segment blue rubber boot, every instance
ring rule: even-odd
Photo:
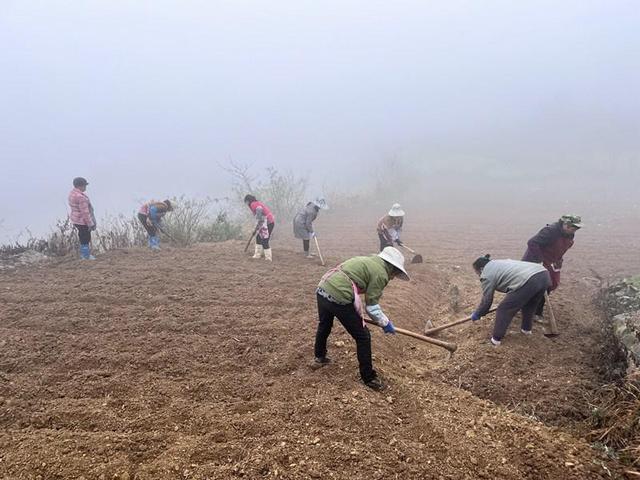
[[[87,260],[95,260],[95,258],[90,252],[90,248],[89,244],[81,244],[80,247],[80,255],[82,259]]]
[[[151,237],[152,244],[151,247],[154,250],[160,250],[160,240],[159,236],[156,235]]]

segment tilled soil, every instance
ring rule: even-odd
[[[0,274],[0,474],[2,478],[195,479],[258,478],[469,479],[620,478],[623,469],[581,440],[589,413],[589,399],[600,383],[598,368],[601,317],[590,301],[601,276],[638,268],[627,260],[620,269],[613,264],[614,254],[598,256],[599,261],[576,267],[605,243],[576,241],[561,289],[551,297],[564,333],[553,341],[543,337],[539,327],[531,338],[520,335],[517,318],[500,349],[487,345],[492,317],[442,333],[438,338],[459,343],[456,354],[402,336],[385,336],[373,326],[374,364],[389,388],[378,394],[358,382],[354,343],[337,322],[329,342],[332,364],[314,371],[311,360],[316,318],[314,287],[327,268],[301,257],[285,226],[274,239],[274,264],[242,255],[243,242],[205,244],[186,249],[168,248],[157,254],[139,248],[106,253],[94,262],[67,260]],[[384,293],[383,305],[397,325],[421,333],[427,319],[439,323],[468,314],[479,298],[478,282],[468,267],[483,240],[496,256],[518,258],[525,240],[540,226],[523,226],[514,231],[492,229],[473,231],[426,219],[421,230],[408,230],[405,240],[424,254],[427,263],[411,266],[412,283],[392,282]],[[351,255],[375,250],[375,236],[367,233],[368,217],[359,220],[361,234],[347,243],[345,221],[327,215],[322,240],[330,266]]]

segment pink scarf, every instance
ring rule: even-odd
[[[321,284],[336,273],[339,272],[343,274],[348,278],[351,283],[354,297],[353,305],[360,318],[362,319],[363,326],[365,326],[364,316],[363,309],[362,301],[359,294],[365,293],[357,285],[345,272],[340,269],[341,265],[340,265],[328,271],[321,279],[320,284]]]

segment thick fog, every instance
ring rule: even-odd
[[[325,186],[360,191],[374,175],[398,183],[399,197],[407,190],[421,191],[430,200],[489,198],[512,204],[552,199],[576,212],[597,201],[638,212],[640,167],[640,9],[636,1],[347,1],[282,0],[278,1],[59,1],[3,0],[0,5],[0,214],[3,241],[27,227],[38,233],[66,214],[66,198],[73,176],[85,176],[90,182],[88,192],[99,214],[135,211],[140,200],[185,194],[191,196],[222,196],[228,193],[229,177],[220,167],[230,160],[250,164],[261,174],[265,167],[290,168],[313,179],[313,193]],[[383,166],[400,164],[420,174],[396,177]]]

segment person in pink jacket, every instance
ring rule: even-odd
[[[271,211],[265,204],[257,200],[255,196],[248,194],[244,198],[244,202],[249,208],[255,217],[257,221],[255,229],[256,238],[255,251],[253,258],[258,259],[263,255],[267,261],[272,261],[272,250],[269,242],[275,225],[275,218]]]
[[[68,199],[70,210],[69,218],[78,232],[80,247],[80,255],[82,259],[92,260],[96,258],[90,252],[91,232],[96,229],[96,223],[94,211],[88,196],[85,192],[88,184],[87,179],[78,177],[73,180],[73,188],[69,194]]]

